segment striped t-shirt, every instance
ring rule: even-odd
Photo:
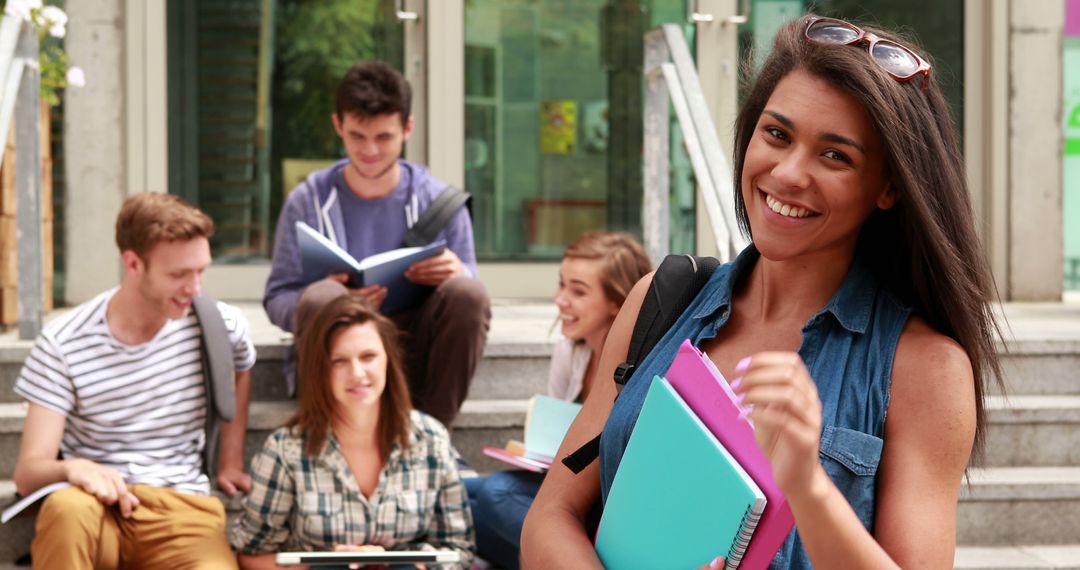
[[[20,373],[15,388],[16,393],[37,404],[64,414],[67,419],[61,445],[63,458],[85,458],[117,470],[128,484],[144,484],[200,494],[209,494],[209,479],[201,469],[208,409],[200,353],[201,331],[193,313],[180,320],[168,320],[150,341],[132,346],[119,342],[110,333],[106,319],[107,304],[117,290],[113,288],[49,323],[38,337]],[[218,302],[218,306],[226,326],[233,349],[235,368],[240,372],[254,366],[255,354],[247,321],[237,308]]]

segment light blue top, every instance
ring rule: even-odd
[[[811,318],[802,329],[803,339],[799,352],[817,385],[822,404],[822,426],[820,459],[827,473],[849,502],[866,528],[873,533],[876,476],[883,446],[884,429],[896,344],[912,310],[882,287],[858,254],[840,287],[827,304]],[[616,401],[601,438],[601,492],[605,500],[649,386],[649,379],[665,373],[683,340],[690,338],[698,348],[727,323],[731,311],[733,289],[754,265],[760,255],[751,244],[733,262],[720,266],[692,303],[640,365]],[[808,557],[795,528],[773,560],[772,568],[812,568]]]

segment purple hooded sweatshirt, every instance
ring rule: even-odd
[[[281,212],[277,226],[271,271],[264,294],[263,305],[271,322],[287,331],[293,331],[293,316],[300,297],[306,285],[302,280],[301,260],[298,251],[295,222],[302,221],[329,238],[359,260],[374,254],[397,248],[408,229],[448,185],[433,178],[423,166],[400,160],[401,182],[390,195],[383,199],[366,200],[353,195],[343,183],[342,171],[348,164],[347,158],[315,172],[291,191]],[[464,264],[469,275],[476,278],[477,271],[471,220],[465,207],[455,214],[437,239],[443,239]]]

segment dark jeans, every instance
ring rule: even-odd
[[[450,427],[467,395],[474,372],[483,355],[491,319],[490,302],[486,289],[479,280],[466,277],[456,277],[448,280],[434,290],[428,298],[418,307],[389,316],[402,332],[404,362],[414,406]],[[344,285],[333,281],[322,280],[309,285],[300,298],[295,316],[295,334],[297,339],[321,306],[348,292]]]
[[[516,470],[497,472],[485,477],[470,478],[464,480],[473,514],[477,545],[477,555],[507,570],[519,569],[520,537],[524,519],[543,481],[544,475],[530,472]]]

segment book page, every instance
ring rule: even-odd
[[[24,497],[5,509],[0,516],[0,524],[5,524],[25,509],[52,492],[72,486],[69,482],[63,481],[44,486]]]
[[[425,246],[400,248],[375,254],[365,258],[359,262],[358,269],[362,270],[391,261],[409,256],[424,250]]]

